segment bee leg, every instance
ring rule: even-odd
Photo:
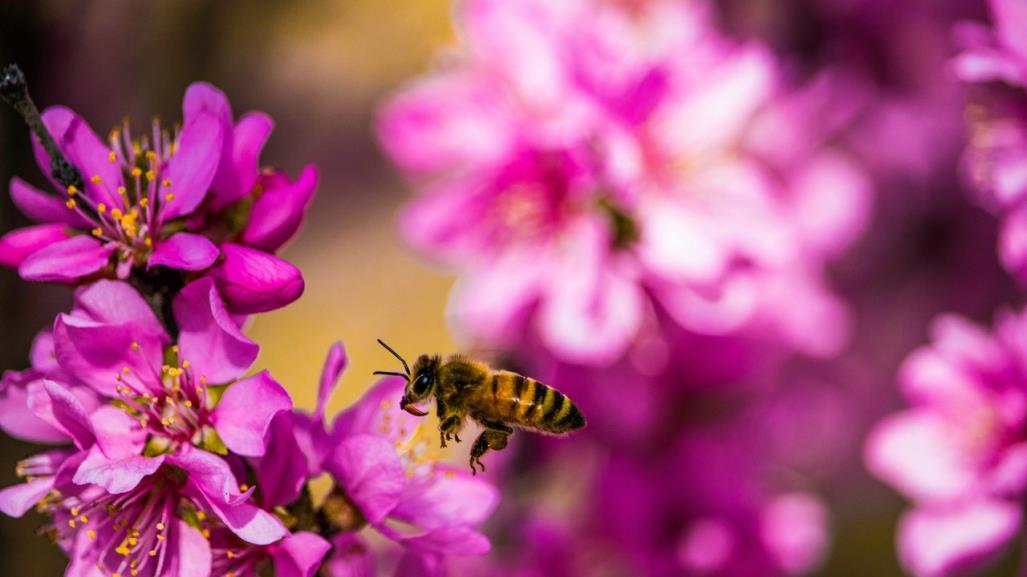
[[[480,458],[489,450],[498,451],[504,449],[507,445],[507,440],[512,432],[512,428],[508,431],[488,428],[479,435],[472,447],[470,462],[472,473],[476,475],[477,471],[475,465],[480,466],[482,471],[485,472],[485,466]]]
[[[453,437],[456,437],[456,441],[460,442],[457,432],[462,424],[462,417],[458,415],[453,415],[446,418],[440,425],[440,429],[441,447],[447,447],[446,441]]]

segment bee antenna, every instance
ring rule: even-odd
[[[410,377],[410,370],[408,365],[401,355],[400,355],[393,349],[383,341],[381,339],[377,339],[377,342],[387,350],[401,362],[405,371],[406,375],[404,375]]]
[[[383,375],[396,376],[406,378],[410,377],[408,375],[393,371],[375,371],[371,374],[376,375]]]

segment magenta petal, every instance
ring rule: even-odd
[[[161,188],[162,195],[168,192],[174,194],[174,199],[169,202],[162,201],[161,208],[162,219],[173,219],[192,213],[204,199],[217,169],[220,158],[225,128],[212,113],[200,113],[184,127],[178,143],[177,153],[169,160],[165,175],[171,182],[170,188]]]
[[[180,232],[165,240],[159,242],[148,260],[148,268],[159,265],[174,269],[190,271],[197,271],[205,269],[214,264],[220,253],[216,246],[206,237],[195,234]]]
[[[908,513],[900,522],[898,530],[899,554],[904,566],[917,577],[945,577],[978,567],[992,558],[1015,536],[1021,521],[1021,513],[1017,504],[999,501],[981,501],[968,503],[944,510],[915,510]]]
[[[0,490],[0,511],[11,517],[19,518],[34,507],[40,500],[48,494],[53,487],[55,479],[54,477],[45,477]]]
[[[42,191],[16,177],[11,179],[10,190],[11,197],[14,203],[27,217],[38,222],[53,223],[58,223],[81,229],[88,226],[85,220],[76,212],[67,208],[64,200],[55,194]]]
[[[313,577],[317,572],[323,559],[332,548],[331,544],[321,536],[308,532],[297,532],[271,547],[269,551],[274,563],[276,577]]]
[[[63,386],[53,381],[45,379],[29,386],[28,393],[28,404],[33,413],[42,420],[66,433],[79,449],[87,449],[95,442],[95,433],[85,407],[73,393]]]
[[[10,232],[0,238],[0,266],[12,268],[17,268],[31,255],[43,249],[68,238],[63,225],[55,224],[45,224],[22,228]]]
[[[357,506],[369,522],[377,523],[384,519],[396,505],[406,485],[407,480],[403,466],[392,444],[384,438],[372,435],[359,435],[342,440],[327,459],[326,468],[335,478],[338,483]]]
[[[190,448],[182,453],[169,456],[167,462],[185,470],[189,475],[190,484],[209,499],[225,504],[236,504],[248,498],[240,489],[236,478],[231,468],[225,460],[212,453],[194,448]]]
[[[339,533],[331,538],[334,552],[325,564],[327,574],[333,577],[375,577],[374,559],[367,543],[355,533]]]
[[[118,396],[115,377],[128,369],[129,378],[135,379],[138,387],[147,388],[147,383],[159,382],[161,377],[159,373],[164,335],[155,335],[137,325],[127,324],[109,325],[61,314],[56,320],[54,330],[56,357],[63,370],[103,395],[113,398]]]
[[[265,176],[261,180],[263,191],[254,203],[249,219],[241,234],[241,243],[268,252],[276,251],[294,236],[302,223],[307,208],[313,198],[319,179],[318,170],[314,165],[307,165],[294,183],[271,184],[277,179]]]
[[[140,425],[137,419],[122,410],[112,405],[104,405],[93,411],[90,415],[90,420],[96,436],[97,445],[105,456],[110,459],[123,459],[138,456],[143,450],[147,437],[147,433]]]
[[[299,269],[287,262],[265,252],[234,244],[227,243],[221,246],[224,258],[220,264],[211,270],[211,276],[215,279],[218,289],[230,311],[237,314],[250,314],[270,311],[286,306],[300,297],[304,289],[304,282]]]
[[[326,430],[323,420],[314,418],[303,413],[294,411],[292,415],[293,425],[293,432],[296,443],[306,460],[308,469],[308,475],[312,477],[322,473],[324,461],[334,446],[333,438]]]
[[[232,505],[217,502],[210,498],[206,499],[208,505],[233,533],[243,540],[256,545],[267,545],[279,541],[290,533],[276,516],[249,503],[243,503]]]
[[[246,457],[259,457],[264,455],[267,445],[267,438],[272,420],[278,413],[292,410],[292,401],[286,390],[271,377],[267,370],[256,375],[239,381],[229,386],[225,392],[210,419],[224,443],[233,452]]]
[[[266,453],[263,457],[255,460],[254,467],[261,492],[261,504],[267,508],[291,504],[299,498],[310,469],[305,451],[298,444],[293,428],[293,415],[289,411],[277,414],[272,422]]]
[[[173,309],[180,331],[179,342],[181,359],[189,361],[197,372],[211,383],[226,383],[242,375],[254,361],[259,351],[259,346],[245,336],[229,314],[210,278],[202,278],[186,286],[174,300]]]
[[[185,521],[178,521],[176,530],[171,532],[169,546],[174,553],[173,557],[178,569],[169,577],[208,577],[211,571],[212,561],[212,554],[209,543],[200,531],[190,526]]]
[[[69,162],[79,169],[85,183],[85,193],[97,202],[103,202],[112,207],[122,207],[120,196],[115,192],[123,183],[120,165],[111,163],[109,159],[110,150],[83,119],[66,107],[56,106],[46,109],[42,114],[43,122],[48,127],[62,152],[66,155]],[[50,176],[51,172],[49,159],[38,143],[38,138],[32,137],[37,153],[37,160],[46,175]],[[93,182],[93,177],[99,177],[99,182]],[[63,187],[58,185],[58,189],[63,191]]]
[[[439,554],[426,552],[418,550],[409,550],[404,553],[394,573],[394,577],[445,577],[446,573],[445,561],[443,556]]]
[[[113,244],[102,244],[95,239],[87,236],[76,236],[52,244],[32,254],[19,265],[19,272],[23,279],[32,281],[59,282],[73,281],[96,272],[106,267],[115,248]]]
[[[75,307],[72,316],[104,324],[133,324],[141,331],[160,339],[164,344],[169,341],[163,327],[153,311],[136,289],[126,282],[101,279],[91,284],[85,285],[75,291]]]
[[[326,358],[322,371],[319,385],[317,405],[313,416],[318,422],[323,420],[327,403],[337,383],[340,376],[348,364],[348,359],[342,342],[336,342],[331,347]]]
[[[259,174],[259,156],[274,126],[272,119],[266,114],[259,112],[251,112],[242,117],[231,132],[230,142],[226,143],[226,151],[212,185],[214,193],[210,202],[210,209],[216,212],[244,197],[251,192],[257,182]]]
[[[410,537],[401,537],[398,541],[409,548],[427,552],[458,556],[474,556],[486,554],[491,548],[490,542],[484,535],[466,526],[443,527],[422,535]]]
[[[424,530],[432,530],[443,527],[459,525],[476,525],[482,522],[492,513],[499,501],[499,491],[491,484],[466,472],[450,470],[421,484],[412,481],[389,516],[409,523]]]
[[[1001,227],[999,243],[999,252],[1002,263],[1007,269],[1023,282],[1027,282],[1027,208],[1021,207],[1005,216]]]
[[[419,425],[421,418],[401,410],[399,405],[406,382],[400,377],[385,377],[362,396],[358,402],[336,417],[332,430],[332,436],[337,439],[364,434],[380,434],[381,421],[385,418],[393,430],[415,431]]]
[[[36,416],[28,406],[28,388],[40,375],[33,371],[17,372],[9,371],[4,373],[0,385],[0,429],[9,435],[22,440],[39,443],[67,443],[70,439],[63,431]]]
[[[120,494],[128,492],[137,487],[141,480],[157,471],[166,459],[163,455],[151,458],[139,455],[115,459],[108,458],[98,447],[93,447],[75,473],[73,480],[78,485],[96,485],[113,494]]]

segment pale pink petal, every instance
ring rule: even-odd
[[[492,484],[463,471],[448,470],[424,483],[412,481],[389,516],[409,523],[417,527],[428,531],[443,527],[457,525],[476,525],[485,521],[499,503],[499,492]]]
[[[976,501],[944,509],[935,510],[919,509],[909,512],[900,522],[898,529],[899,556],[904,566],[917,577],[946,577],[987,563],[1014,537],[1021,523],[1021,515],[1018,504],[999,501]]]
[[[1024,2],[1017,0],[989,0],[989,5],[993,15],[999,38],[1003,45],[1017,54],[1023,61],[1027,62],[1027,37],[1024,33],[1027,28],[1027,6]]]
[[[817,499],[807,494],[789,494],[776,497],[762,512],[760,532],[763,543],[773,554],[777,563],[789,574],[796,575],[808,573],[822,563],[826,555],[829,541],[829,514],[825,506]]]
[[[422,552],[459,556],[474,556],[483,555],[489,552],[491,548],[488,538],[472,528],[464,526],[453,526],[440,528],[421,535],[400,537],[396,539],[406,547]]]
[[[76,471],[73,480],[78,485],[96,485],[113,494],[121,494],[133,490],[146,477],[153,474],[161,467],[165,460],[165,456],[148,457],[140,455],[114,459],[106,457],[98,447],[93,447]]]
[[[173,573],[173,577],[208,577],[211,571],[212,561],[212,555],[209,543],[202,533],[189,525],[184,521],[177,521],[177,526],[170,536],[169,548],[173,551],[172,557],[177,567],[177,571]]]
[[[819,256],[834,257],[845,251],[863,231],[870,216],[873,190],[869,177],[853,160],[838,153],[822,152],[811,159],[793,176],[791,205],[799,235],[803,237],[806,249]]]
[[[54,484],[54,477],[45,477],[16,485],[0,490],[0,512],[11,517],[20,518],[42,500],[51,490]]]
[[[96,438],[87,410],[80,400],[69,390],[64,386],[51,380],[44,379],[33,384],[28,387],[28,406],[36,416],[45,422],[67,434],[79,449],[87,449],[92,446]]]

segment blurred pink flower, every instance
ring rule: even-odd
[[[955,70],[961,79],[970,85],[967,109],[970,137],[963,163],[983,205],[1001,214],[1002,222],[999,253],[1005,267],[1022,281],[1027,282],[1027,163],[1027,40],[1027,7],[1015,0],[990,0],[993,28],[966,22],[957,29],[957,36],[966,48],[954,61]]]
[[[797,131],[796,154],[767,155],[772,133],[750,131],[760,117],[801,117],[794,105],[785,111],[776,63],[760,44],[735,44],[718,35],[703,3],[660,1],[631,4],[575,0],[567,2],[468,0],[457,9],[462,47],[435,72],[398,94],[382,111],[379,128],[382,145],[399,166],[416,178],[424,193],[404,212],[403,230],[412,245],[462,272],[450,305],[461,329],[488,346],[510,345],[530,331],[559,359],[603,366],[621,358],[657,309],[688,332],[704,335],[752,335],[814,354],[829,355],[842,346],[847,330],[847,310],[823,285],[822,264],[841,253],[862,229],[869,207],[869,186],[863,173],[844,155],[807,143],[809,137]]]
[[[944,316],[935,322],[932,344],[910,354],[900,370],[899,382],[912,408],[882,420],[871,433],[866,446],[866,465],[875,475],[913,500],[915,509],[902,519],[898,536],[900,557],[907,568],[919,577],[947,576],[986,563],[1016,534],[1021,524],[1021,502],[1027,488],[1027,354],[1023,344],[1027,329],[1027,316],[1023,313],[1001,315],[992,334],[960,317]]]

